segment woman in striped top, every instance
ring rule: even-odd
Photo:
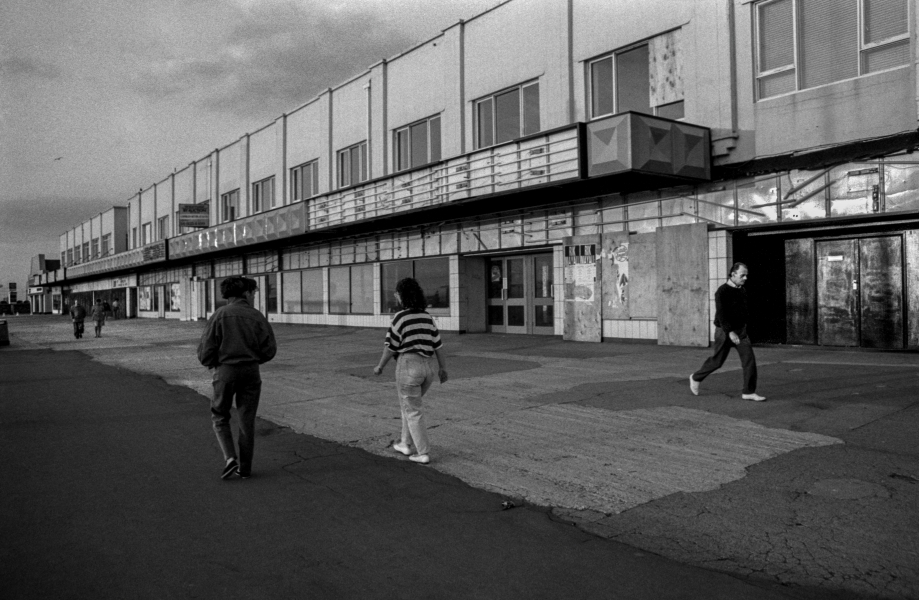
[[[422,398],[435,379],[434,362],[436,357],[438,371],[436,375],[442,384],[448,380],[440,335],[432,317],[425,311],[426,303],[425,296],[417,281],[412,278],[404,278],[397,283],[395,296],[402,308],[393,318],[385,339],[384,348],[379,364],[374,368],[374,374],[379,375],[390,359],[397,359],[396,380],[402,416],[401,440],[393,445],[394,450],[408,456],[410,460],[422,464],[430,463],[425,417],[422,406]]]

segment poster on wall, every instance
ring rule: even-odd
[[[138,288],[138,309],[141,311],[148,311],[152,310],[151,299],[151,286],[143,286]]]
[[[565,256],[565,267],[564,272],[566,285],[570,286],[571,294],[565,299],[577,302],[593,302],[595,297],[595,288],[597,276],[596,249],[596,244],[580,244],[578,245],[568,245],[564,246]]]
[[[180,311],[181,299],[181,285],[178,283],[171,284],[170,297],[170,311]]]

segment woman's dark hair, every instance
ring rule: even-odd
[[[425,310],[427,303],[422,289],[415,279],[411,278],[404,278],[397,283],[396,290],[399,294],[403,308],[408,309],[421,310]]]
[[[231,276],[220,283],[221,296],[225,299],[242,297],[247,292],[257,290],[257,284],[255,280],[241,276]]]

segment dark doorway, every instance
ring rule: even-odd
[[[733,234],[733,261],[746,263],[749,270],[749,277],[746,285],[750,320],[748,331],[753,343],[786,343],[785,251],[784,240],[774,236],[752,236],[737,233]],[[722,280],[727,281],[727,268]]]

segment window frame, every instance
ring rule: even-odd
[[[345,265],[328,267],[326,275],[326,283],[328,292],[327,297],[326,309],[328,314],[333,315],[372,315],[374,311],[373,286],[373,269],[374,265],[370,263],[365,264]],[[365,311],[354,311],[354,269],[363,269],[369,271],[370,283],[369,289],[370,297],[363,299],[369,310]],[[333,310],[333,301],[337,301],[333,297],[333,274],[340,274],[347,270],[347,284],[348,310],[343,312],[339,310]]]
[[[157,219],[157,235],[159,240],[164,240],[168,238],[168,220],[169,216],[164,216]]]
[[[514,140],[536,134],[542,131],[542,105],[540,93],[540,79],[538,77],[523,82],[519,84],[505,88],[476,99],[472,101],[473,115],[473,135],[474,149],[478,150],[510,142]],[[498,127],[498,98],[514,91],[518,91],[518,135],[508,140],[497,141]],[[525,95],[524,90],[535,86],[537,91],[537,109],[536,118],[538,122],[536,131],[526,131],[527,120]],[[490,138],[489,143],[483,143],[481,133],[482,121],[480,107],[486,103],[490,103]]]
[[[263,212],[275,208],[275,195],[274,174],[251,184],[252,202],[252,210],[253,214]]]
[[[319,159],[315,159],[290,168],[290,202],[293,203],[307,200],[319,195]],[[311,189],[309,194],[304,193],[303,187],[304,177],[304,173],[308,170],[310,171]]]
[[[387,283],[384,271],[387,266],[399,269],[399,265],[410,266],[410,273],[406,273],[405,276],[415,278],[417,281],[420,277],[417,271],[416,263],[428,261],[440,261],[444,263],[445,270],[444,274],[448,292],[445,307],[429,307],[425,310],[430,314],[438,316],[450,316],[453,305],[450,296],[450,262],[448,257],[444,256],[400,259],[380,263],[380,292],[377,300],[380,313],[384,315],[392,315],[398,311],[394,308],[394,299],[392,295],[395,289],[386,289]],[[431,294],[426,293],[426,297]]]
[[[341,189],[360,184],[369,180],[369,170],[368,147],[367,139],[360,142],[339,150],[336,154],[337,174],[338,188]],[[357,153],[358,162],[361,180],[355,181],[353,176],[352,167],[354,163],[353,153]],[[347,161],[342,160],[347,156]],[[347,170],[343,167],[347,164]]]
[[[585,81],[587,85],[587,110],[590,120],[596,120],[624,112],[620,105],[618,61],[619,56],[645,46],[650,53],[650,40],[646,40],[611,51],[606,52],[586,61],[585,68]],[[612,107],[610,112],[595,114],[594,109],[596,91],[594,87],[594,65],[607,60],[611,61],[609,71],[611,87],[609,91]],[[650,104],[650,76],[648,81],[649,91],[649,105],[652,115],[675,120],[685,120],[685,98],[674,102],[654,106]],[[672,106],[678,104],[683,104],[683,116],[676,118],[660,114],[662,108]]]
[[[393,172],[398,173],[422,167],[440,161],[442,157],[442,145],[441,114],[439,113],[410,123],[392,130],[393,150]],[[426,147],[425,152],[426,159],[418,164],[414,164],[414,143],[412,133],[412,128],[425,124]],[[400,139],[402,133],[407,144],[406,153],[407,164],[403,165]],[[435,158],[431,123],[437,121],[437,149]]]
[[[865,43],[865,29],[867,0],[842,0],[857,3],[857,40],[858,54],[856,62],[858,66],[856,76],[804,88],[801,77],[802,65],[801,47],[803,35],[800,22],[800,0],[762,0],[754,3],[752,9],[754,92],[755,102],[765,100],[854,79],[877,73],[910,66],[911,61],[876,71],[868,71],[865,58],[868,52],[881,48],[894,46],[910,40],[911,32],[910,3],[907,2],[906,32],[875,42]],[[761,66],[762,46],[761,15],[763,7],[785,1],[791,2],[792,20],[793,62],[789,65],[778,67],[764,71],[759,70]],[[794,90],[765,96],[762,95],[762,81],[788,71],[794,71]]]

